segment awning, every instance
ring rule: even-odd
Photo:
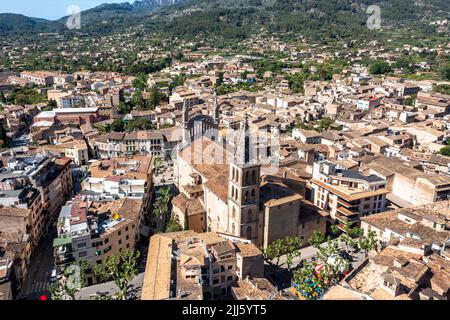
[[[53,247],[59,247],[65,245],[73,243],[71,237],[65,237],[63,238],[55,238],[53,242]]]

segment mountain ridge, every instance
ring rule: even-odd
[[[212,34],[221,36],[243,38],[263,28],[272,32],[304,32],[321,36],[324,32],[332,37],[348,36],[352,34],[367,33],[366,21],[370,15],[367,11],[368,5],[381,5],[382,23],[385,28],[415,28],[427,32],[431,31],[426,22],[428,18],[450,16],[450,1],[440,0],[415,1],[412,5],[410,0],[214,0],[141,0],[133,3],[127,2],[114,4],[106,3],[82,12],[82,31],[93,34],[103,34],[119,32],[135,25],[143,25],[147,31],[153,31],[169,36],[195,37],[204,34]],[[23,16],[8,22],[0,13],[0,32],[18,34],[22,32],[41,32],[45,30],[61,30],[65,23],[67,16],[55,21],[39,21]],[[65,32],[71,33],[65,28]]]

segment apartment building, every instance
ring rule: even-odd
[[[135,155],[139,154],[141,155],[162,156],[164,153],[164,137],[159,131],[134,131],[136,132],[125,133],[113,132],[107,135],[106,139],[108,144],[107,155],[105,151],[98,148],[98,151],[101,157],[115,157],[127,155]]]
[[[99,160],[91,164],[89,168],[89,177],[85,179],[82,186],[84,194],[92,196],[103,196],[117,198],[141,199],[144,212],[148,209],[152,198],[153,180],[153,158],[148,156],[136,156],[134,157],[121,157],[110,159]]]
[[[147,192],[147,181],[145,180],[126,179],[121,176],[109,176],[105,178],[99,178],[89,177],[84,180],[82,186],[83,190],[86,194],[101,195],[111,196],[115,196],[119,198],[134,198],[141,199],[145,197]]]
[[[313,169],[313,176],[310,182],[312,189],[312,202],[318,207],[330,213],[330,217],[337,222],[338,227],[344,230],[344,225],[349,224],[353,226],[359,223],[360,218],[378,212],[384,211],[386,204],[386,195],[388,192],[386,180],[375,175],[363,175],[360,171],[342,169],[336,164],[326,161],[314,162]]]
[[[86,260],[93,267],[104,263],[108,256],[119,254],[123,250],[134,249],[140,237],[140,229],[143,218],[143,211],[142,200],[126,198],[118,200],[89,200],[87,196],[78,195],[62,207],[57,225],[58,236],[53,243],[56,265],[61,268],[74,261]],[[88,285],[92,285],[99,280],[92,274],[87,274]]]
[[[24,196],[20,190],[24,190],[27,186],[31,186],[39,192],[39,210],[42,210],[44,219],[41,224],[47,228],[51,223],[54,218],[56,218],[60,208],[65,202],[67,197],[71,195],[73,187],[72,176],[70,169],[71,160],[67,158],[51,158],[37,153],[35,156],[28,156],[17,158],[11,158],[5,167],[0,173],[0,190],[7,193],[2,200],[4,205],[13,205],[17,202],[20,203],[20,198]]]
[[[262,253],[256,246],[248,241],[239,238],[213,232],[197,234],[193,230],[153,235],[150,242],[141,300],[165,300],[169,299],[184,300],[192,300],[215,299],[231,293],[231,289],[237,281],[245,279],[249,276],[259,278],[263,277],[264,267],[264,261]]]
[[[22,181],[6,181],[2,180],[0,195],[0,285],[8,283],[9,287],[15,290],[20,286],[26,278],[32,252],[36,248],[47,229],[46,220],[46,213],[43,208],[41,200],[41,195],[38,190],[29,185],[27,180],[23,179]],[[9,186],[14,188],[7,188]]]
[[[37,85],[48,86],[53,85],[54,83],[54,78],[52,73],[43,71],[25,71],[20,73],[20,78],[24,79],[24,80]]]
[[[185,103],[188,108],[190,108],[201,103],[202,100],[199,97],[195,92],[188,90],[181,90],[177,92],[174,92],[169,98],[169,104],[175,108],[177,110],[182,110]]]
[[[73,183],[72,172],[70,171],[71,159],[64,157],[60,158],[45,158],[35,169],[28,172],[32,185],[40,192],[41,196],[43,208],[46,212],[47,219],[45,223],[49,223],[56,218],[62,205],[66,202],[66,199],[72,195],[73,187]]]

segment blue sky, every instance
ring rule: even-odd
[[[32,17],[44,18],[46,19],[55,20],[67,15],[67,8],[71,5],[77,5],[83,10],[91,8],[103,3],[111,3],[134,2],[134,0],[0,0],[0,13],[17,13]]]

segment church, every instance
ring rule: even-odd
[[[247,118],[242,123],[239,131],[235,133],[234,147],[219,138],[218,132],[219,124],[219,105],[215,97],[213,116],[201,115],[201,119],[188,119],[188,108],[183,106],[183,144],[178,148],[175,167],[177,186],[180,192],[172,201],[174,218],[178,220],[181,226],[201,233],[212,231],[250,240],[260,247],[265,248],[273,241],[288,236],[297,236],[306,240],[314,230],[325,232],[326,219],[305,204],[301,195],[283,184],[283,179],[268,179],[268,176],[262,174],[262,167],[257,157]]]

